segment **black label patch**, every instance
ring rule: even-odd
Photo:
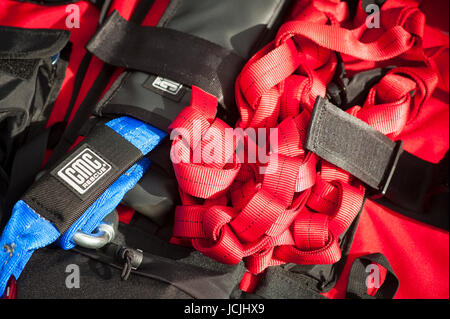
[[[111,170],[112,166],[108,163],[86,144],[86,146],[79,149],[55,169],[52,174],[60,180],[78,195],[83,195],[90,189],[99,183],[107,173]]]
[[[143,87],[151,90],[160,95],[170,99],[178,103],[185,94],[186,89],[183,85],[174,81],[158,76],[150,75],[148,79],[143,83]]]

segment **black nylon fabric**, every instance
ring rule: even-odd
[[[238,0],[217,1],[203,0],[172,0],[157,26],[177,30],[215,43],[246,59],[253,55],[258,50],[273,39],[281,22],[281,18],[288,9],[293,1],[279,0],[248,0],[244,1]]]
[[[168,173],[156,163],[154,159],[151,159],[152,164],[147,171],[144,178],[131,190],[127,193],[122,201],[122,203],[134,209],[140,213],[151,218],[156,224],[163,225],[167,223],[170,217],[167,212],[173,212],[176,206],[180,204],[178,189],[178,185],[172,174]]]
[[[7,200],[5,203],[5,209],[9,210],[20,197],[33,182],[41,167],[41,165],[44,159],[49,137],[50,130],[47,130],[40,134],[17,150],[15,154],[11,170],[10,181],[6,195]],[[34,160],[29,160],[31,156]]]
[[[448,177],[449,153],[437,164],[425,161],[407,152],[403,152],[400,156],[397,166],[385,196],[376,200],[379,203],[393,210],[413,219],[442,229],[449,230],[449,196]]]
[[[394,271],[385,256],[379,253],[375,253],[362,256],[355,259],[350,272],[346,298],[353,299],[392,299],[395,295],[398,289],[399,281]],[[368,295],[366,281],[368,274],[366,268],[370,263],[375,263],[385,268],[387,272],[385,280],[379,288],[374,296]]]
[[[321,299],[327,299],[317,291],[316,281],[306,274],[290,272],[283,267],[271,267],[266,270],[261,278],[255,291],[251,294],[247,294],[243,293],[241,297],[244,299]]]
[[[62,73],[59,67],[51,64],[51,57],[61,52],[68,42],[70,34],[66,31],[59,30],[27,29],[0,26],[0,128],[1,132],[0,153],[0,164],[4,166],[10,150],[13,139],[24,132],[31,122],[44,122],[48,115],[47,106],[51,104],[56,97],[54,91],[58,91],[62,81],[61,76],[56,77],[56,73]]]
[[[143,250],[144,257],[143,261],[136,270],[132,271],[128,280],[120,280],[124,261],[116,258],[109,253],[109,249],[97,250],[89,250],[77,248],[70,251],[63,251],[53,246],[44,248],[35,252],[18,280],[18,299],[39,298],[49,298],[53,299],[68,298],[90,299],[95,298],[130,299],[187,299],[198,298],[225,299],[229,298],[237,288],[244,271],[243,264],[233,265],[226,265],[217,262],[192,249],[168,243],[170,228],[166,226],[159,226],[144,216],[136,215],[129,225],[120,224],[119,233],[114,242],[114,246],[124,246]],[[66,284],[66,279],[69,274],[65,271],[68,265],[78,265],[80,272],[80,289],[67,289]],[[166,268],[160,267],[163,262]]]
[[[112,246],[123,246],[143,250],[144,258],[138,269],[132,271],[130,278],[126,282],[120,279],[123,262],[110,252],[112,247],[96,251],[79,248],[68,252],[47,248],[37,251],[30,261],[30,267],[26,268],[19,280],[19,298],[32,298],[41,297],[41,286],[34,283],[42,277],[48,291],[44,298],[120,298],[185,299],[192,298],[227,299],[325,299],[320,293],[325,292],[333,287],[345,263],[358,222],[358,217],[349,229],[341,236],[340,241],[343,257],[340,262],[333,265],[320,265],[304,266],[291,264],[269,268],[261,279],[254,293],[248,294],[240,291],[238,285],[244,271],[244,265],[240,263],[234,266],[221,264],[189,248],[167,243],[171,232],[171,220],[164,223],[154,221],[141,215],[136,215],[129,225],[120,224],[119,233]],[[81,281],[81,289],[69,289],[64,285],[68,274],[64,271],[69,264],[74,264],[80,267]]]
[[[0,173],[0,205],[5,214],[9,214],[11,203],[17,199],[17,194],[28,187],[37,172],[33,170],[31,178],[24,178],[21,186],[12,185],[14,166],[16,152],[24,145],[32,142],[35,138],[43,133],[51,109],[60,89],[64,76],[71,47],[68,43],[69,39],[69,32],[62,30],[32,29],[9,27],[0,26]],[[40,152],[28,154],[29,166],[40,165]],[[2,223],[2,217],[0,213],[0,226]]]
[[[40,59],[53,56],[62,50],[69,40],[69,31],[50,29],[30,29],[4,26],[0,26],[0,33],[1,40],[0,45],[0,59]]]
[[[216,96],[220,104],[218,116],[233,126],[238,116],[234,100],[234,82],[245,61],[258,49],[269,41],[284,12],[290,6],[290,1],[282,0],[240,1],[234,0],[218,3],[205,0],[191,1],[172,0],[157,27],[142,27],[124,20],[117,13],[113,13],[87,46],[88,50],[107,63],[156,75],[185,85],[182,90],[187,92],[182,97],[182,103],[170,103],[171,95],[158,92],[153,94],[147,93],[146,99],[154,103],[139,103],[137,98],[122,100],[119,95],[130,87],[133,94],[140,94],[142,88],[134,83],[137,75],[121,77],[111,89],[110,93],[97,107],[97,114],[104,116],[108,114],[125,114],[139,118],[165,130],[185,105],[185,100],[189,103],[190,86],[195,85]],[[151,92],[153,86],[147,81],[142,85]],[[116,99],[117,87],[123,87],[119,92]],[[238,4],[240,8],[238,13],[235,9]],[[161,94],[166,98],[161,102]]]
[[[156,92],[152,87],[152,83],[156,77],[143,72],[125,72],[118,78],[110,89],[97,104],[95,112],[101,117],[125,114],[134,117],[151,124],[159,129],[167,132],[170,124],[176,117],[183,108],[187,107],[190,103],[191,89],[182,85],[183,94],[178,101],[165,97],[164,92]]]
[[[33,3],[43,5],[62,5],[76,3],[81,1],[83,0],[15,0],[13,1],[26,2]],[[101,8],[102,7],[105,0],[89,0],[89,2],[90,2],[99,8]]]
[[[64,251],[57,247],[41,249],[34,253],[18,281],[17,299],[133,299],[156,298],[167,299],[178,298],[182,299],[191,298],[189,295],[172,286],[168,286],[163,282],[132,275],[129,280],[123,282],[120,278],[120,270],[86,256],[79,254],[74,251]],[[65,282],[70,273],[71,265],[79,266],[80,288],[67,289]]]

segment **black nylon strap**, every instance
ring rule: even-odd
[[[318,97],[315,104],[308,133],[306,144],[306,148],[333,164],[347,171],[371,187],[381,192],[385,191],[388,185],[400,153],[401,149],[398,145],[380,132],[358,119],[345,112],[322,98]]]
[[[424,203],[427,192],[433,185],[433,173],[435,165],[433,163],[427,162],[407,152],[403,152],[400,159],[399,164],[396,169],[389,190],[386,195],[390,199],[394,202],[399,203],[403,203],[404,208],[411,210],[415,210]],[[408,192],[403,191],[407,188]]]
[[[195,85],[216,96],[221,104],[230,104],[224,101],[224,96],[234,97],[234,80],[244,64],[244,60],[236,54],[216,44],[189,34],[166,28],[140,26],[124,19],[115,11],[87,45],[87,49],[103,61],[116,66],[129,68],[157,75],[187,85]]]
[[[115,68],[109,65],[104,65],[97,78],[78,109],[74,117],[65,131],[58,144],[55,148],[51,156],[46,165],[47,168],[52,167],[67,151],[74,143],[79,135],[79,131],[86,121],[88,120],[89,116],[97,101],[100,97],[110,78],[113,74]]]
[[[391,209],[411,218],[430,225],[444,229],[449,230],[449,199],[448,176],[449,157],[448,153],[439,163],[435,164],[421,159],[409,153],[404,151],[401,155],[385,197],[375,200],[379,203]]]
[[[97,102],[101,96],[115,70],[115,66],[104,64],[97,78],[79,107],[74,116],[54,150],[46,165],[47,168],[55,164],[68,150],[74,143],[79,135],[80,130],[89,117]],[[84,56],[76,75],[74,90],[65,118],[65,122],[68,121],[84,78],[87,72],[88,67],[92,58],[92,54],[88,51]],[[133,12],[131,19],[137,23],[141,23],[145,17],[155,0],[139,1],[137,8]],[[111,2],[108,0],[102,4],[102,11],[99,20],[99,26],[103,23]]]
[[[66,113],[64,120],[65,123],[68,123],[71,114],[78,95],[79,93],[84,79],[93,56],[92,53],[87,51],[84,56],[78,68],[75,76],[73,92]],[[99,25],[102,25],[105,20],[111,4],[112,0],[105,0],[102,6],[98,22]],[[143,1],[140,3],[148,3],[152,4],[152,1]],[[139,17],[140,20],[144,18]]]
[[[29,185],[31,185],[36,175],[39,171],[42,163],[44,159],[50,130],[45,130],[44,132],[28,143],[24,145],[16,152],[13,163],[10,176],[10,183],[6,197],[7,201],[5,205],[6,209],[11,209],[13,205],[17,200],[26,190]]]
[[[381,198],[373,198],[385,206],[413,219],[444,229],[449,229],[448,210],[448,156],[438,165],[423,160],[401,149],[401,142],[394,142],[381,133],[362,121],[346,113],[331,103],[319,97],[316,102],[313,112],[306,142],[306,148],[333,164],[347,171],[375,190],[379,194],[386,195]]]
[[[356,258],[353,263],[349,276],[346,298],[353,299],[392,299],[395,295],[398,289],[399,281],[396,275],[386,257],[380,253],[375,253]],[[367,294],[367,289],[366,280],[370,273],[365,269],[370,263],[375,263],[385,268],[387,271],[385,280],[378,290],[374,297]]]
[[[22,199],[39,214],[53,223],[61,233],[65,232],[107,188],[132,165],[142,157],[142,152],[109,127],[102,125],[94,129],[89,136],[78,145],[51,171],[47,173],[31,186]],[[95,160],[94,171],[84,165],[81,169],[86,173],[90,170],[96,173],[90,175],[93,181],[91,185],[74,182],[79,174],[75,167],[80,167],[80,161],[87,152],[92,164]],[[102,168],[98,168],[100,162]],[[71,172],[68,168],[72,168]]]
[[[71,99],[64,118],[64,123],[68,123],[71,114],[82,85],[85,76],[87,72],[87,70],[92,59],[92,54],[88,52],[83,56],[83,58],[81,62],[78,67],[77,72],[74,79],[74,85],[72,94]]]

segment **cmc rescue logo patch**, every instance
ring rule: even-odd
[[[85,194],[88,190],[98,183],[111,169],[112,167],[89,147],[86,147],[77,154],[66,164],[61,168],[56,170],[56,175],[76,192],[81,195]]]

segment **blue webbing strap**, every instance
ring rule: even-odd
[[[22,200],[19,200],[14,207],[12,215],[0,239],[0,296],[1,296],[11,275],[18,278],[33,252],[56,241],[61,235],[54,225],[39,215]],[[64,249],[69,249],[75,246],[72,240],[73,234],[79,230],[90,233],[98,226],[102,219],[118,205],[124,196],[139,180],[150,165],[150,161],[145,157],[130,168],[102,193],[77,221],[69,228],[57,242]],[[164,132],[140,121],[127,117],[122,117],[110,121],[105,124],[115,131],[141,151],[144,156],[149,152],[166,136]]]
[[[21,200],[14,205],[12,216],[3,232],[0,242],[0,295],[2,294],[11,275],[18,278],[24,267],[35,250],[48,245],[55,241],[61,235],[56,228],[48,221],[42,218],[23,201]]]
[[[86,211],[58,240],[58,244],[64,249],[71,249],[76,245],[72,240],[74,234],[79,230],[83,231],[85,233],[91,233],[109,213],[111,213],[114,209],[121,201],[127,192],[136,185],[150,165],[150,160],[145,157],[129,169],[112,184]]]

